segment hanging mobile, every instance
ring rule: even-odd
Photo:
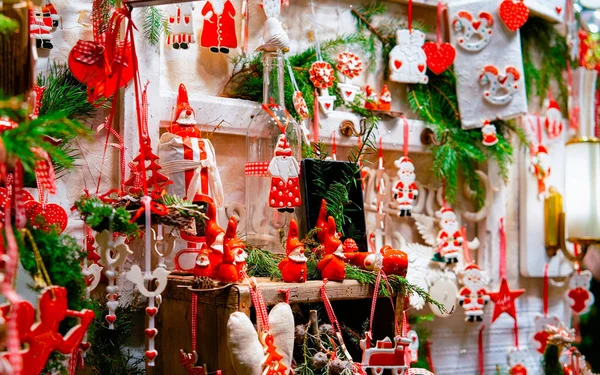
[[[344,77],[344,83],[339,82],[337,86],[341,93],[344,101],[353,102],[357,93],[361,87],[351,84],[351,80],[359,76],[363,68],[363,63],[357,55],[349,51],[345,51],[338,54],[336,68]]]
[[[413,207],[413,203],[419,192],[416,183],[416,178],[414,165],[408,156],[409,138],[409,124],[406,118],[403,115],[401,119],[403,122],[404,130],[403,151],[404,155],[394,163],[398,170],[397,174],[398,178],[394,183],[392,190],[394,198],[398,205],[398,217],[411,216],[411,211]]]
[[[418,30],[413,30],[412,25],[412,0],[408,0],[408,29],[403,29],[397,30],[396,37],[396,44],[389,54],[389,60],[390,80],[395,82],[408,83],[416,83],[427,84],[430,78],[426,75],[427,59],[423,47],[425,40],[425,34]]]
[[[441,26],[442,13],[445,6],[444,6],[442,2],[438,2],[437,9],[437,16],[436,31],[437,37],[436,42],[427,42],[422,46],[425,53],[428,68],[434,73],[438,75],[447,70],[453,63],[456,55],[456,51],[453,45],[447,42],[442,43]]]

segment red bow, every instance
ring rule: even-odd
[[[103,57],[104,51],[104,46],[100,44],[93,41],[79,40],[72,49],[79,54],[75,58],[75,60],[88,65],[94,65],[100,62]]]

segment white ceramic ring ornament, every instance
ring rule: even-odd
[[[493,16],[487,12],[480,12],[478,18],[474,18],[470,12],[466,11],[459,11],[452,22],[452,25],[456,33],[462,33],[462,36],[458,36],[457,42],[460,47],[466,50],[475,52],[480,51],[486,47],[489,43],[493,33],[492,28],[494,23]]]
[[[445,311],[441,311],[438,307],[430,303],[430,308],[435,315],[442,318],[446,318],[451,316],[455,309],[456,297],[459,292],[455,282],[444,278],[442,278],[434,283],[430,288],[429,292],[432,299],[443,305]]]
[[[484,67],[484,69],[479,78],[479,82],[483,86],[488,88],[483,91],[483,96],[486,101],[491,104],[501,106],[509,104],[513,99],[515,94],[518,92],[520,83],[521,73],[514,67],[510,66],[506,68],[504,74],[500,73],[499,69],[491,64]]]

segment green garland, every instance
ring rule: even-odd
[[[450,204],[454,202],[457,194],[460,174],[469,187],[475,194],[474,199],[476,207],[480,208],[483,204],[485,199],[485,191],[476,171],[480,164],[491,158],[497,161],[503,178],[508,180],[509,165],[512,160],[514,149],[510,142],[511,133],[516,133],[521,143],[526,146],[527,142],[524,132],[513,123],[504,121],[494,121],[498,134],[498,143],[493,146],[483,146],[480,129],[468,130],[462,129],[456,94],[456,78],[451,68],[440,75],[436,75],[428,71],[429,85],[408,85],[408,102],[412,110],[417,113],[430,125],[437,135],[438,139],[445,139],[444,144],[431,146],[433,157],[432,171],[437,178],[445,183],[445,198]]]
[[[564,35],[552,24],[540,18],[531,16],[525,24],[520,29],[524,70],[527,94],[530,99],[533,94],[540,99],[540,107],[550,88],[554,85],[559,95],[554,95],[564,113],[566,113],[568,98],[568,87],[564,75],[567,68],[567,63],[570,59],[569,48]]]

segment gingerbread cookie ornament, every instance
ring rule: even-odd
[[[486,102],[494,105],[501,106],[509,104],[519,89],[520,84],[521,74],[515,67],[509,66],[502,73],[496,66],[488,65],[484,67],[479,79],[480,84],[486,88],[483,92],[483,97]]]
[[[480,12],[475,18],[469,11],[459,11],[452,22],[452,27],[457,34],[462,34],[457,38],[458,46],[467,51],[474,52],[480,51],[488,45],[492,37],[494,21],[493,16],[488,12]]]

